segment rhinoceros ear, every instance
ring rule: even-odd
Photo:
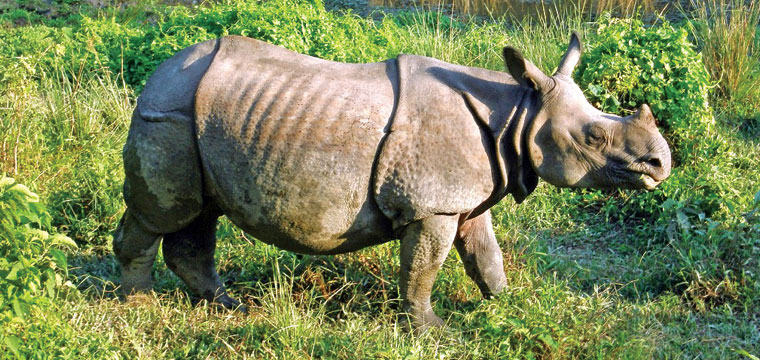
[[[536,90],[548,89],[548,85],[550,80],[544,73],[533,64],[525,59],[521,53],[517,49],[510,47],[505,47],[503,50],[503,54],[506,66],[509,72],[520,85]]]
[[[573,71],[575,67],[578,63],[582,52],[582,48],[579,36],[578,36],[577,32],[572,32],[570,43],[566,52],[559,64],[556,74],[559,75],[571,76]]]

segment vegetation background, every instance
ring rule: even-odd
[[[681,8],[675,21],[618,9],[612,0],[593,13],[582,7],[546,7],[534,17],[451,16],[441,11],[404,11],[360,17],[349,10],[327,11],[321,0],[221,1],[194,6],[149,2],[57,0],[4,0],[0,4],[0,185],[0,358],[408,358],[757,358],[760,353],[760,62],[757,31],[760,9],[755,1],[709,0]],[[553,72],[574,29],[582,34],[586,52],[574,76],[590,100],[603,109],[625,115],[642,103],[650,103],[674,152],[673,175],[655,191],[603,191],[558,189],[544,184],[520,207],[507,197],[494,210],[494,224],[504,254],[509,286],[503,294],[486,302],[467,278],[455,251],[447,260],[434,288],[434,306],[449,326],[415,338],[397,327],[397,242],[341,256],[304,256],[260,244],[225,220],[219,227],[218,267],[230,291],[252,309],[245,315],[221,310],[196,300],[159,259],[154,266],[155,291],[123,302],[115,295],[119,270],[111,252],[111,234],[123,210],[121,152],[135,99],[156,65],[181,49],[196,42],[233,33],[249,36],[321,58],[351,62],[378,61],[408,52],[471,66],[502,70],[501,47],[514,45],[546,72]]]

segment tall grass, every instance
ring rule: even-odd
[[[757,31],[760,24],[760,2],[753,0],[749,1],[739,0],[709,0],[707,1],[692,2],[693,12],[689,13],[691,29],[703,56],[704,61],[716,84],[714,100],[721,102],[723,106],[740,103],[739,110],[751,116],[760,111],[760,50],[758,42]]]
[[[446,15],[440,10],[433,12],[417,12],[396,16],[403,26],[382,26],[378,29],[388,38],[388,54],[408,53],[428,56],[454,63],[503,71],[502,47],[509,46],[520,49],[523,54],[545,72],[549,73],[555,69],[569,42],[570,32],[575,31],[585,34],[585,16],[579,8],[565,7],[552,7],[534,18],[527,18],[510,24],[504,20],[485,23],[469,22],[459,22]]]
[[[656,0],[600,0],[594,1],[586,0],[552,1],[548,4],[544,1],[500,0],[419,0],[413,2],[416,6],[438,8],[449,7],[455,11],[466,14],[479,15],[490,15],[496,17],[507,16],[520,20],[542,16],[558,11],[578,11],[589,16],[597,16],[607,12],[623,16],[632,16],[638,13],[652,13],[659,9]],[[395,7],[406,5],[409,1],[387,0],[373,0],[369,2],[375,5]]]
[[[0,173],[12,174],[45,194],[48,204],[54,209],[53,224],[68,232],[76,240],[89,242],[95,245],[105,245],[118,212],[122,207],[120,195],[122,176],[119,160],[134,100],[131,90],[106,71],[96,75],[74,73],[63,67],[36,71],[36,77],[27,77],[15,86],[2,89],[0,101],[0,147],[3,151],[0,160]]]

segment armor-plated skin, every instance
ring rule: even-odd
[[[392,237],[387,221],[370,196],[369,187],[374,159],[391,118],[397,90],[395,83],[395,61],[371,64],[342,64],[294,54],[282,48],[241,37],[222,38],[222,45],[198,88],[195,98],[197,136],[207,195],[214,200],[230,220],[262,241],[292,251],[315,254],[340,253],[387,241]]]
[[[216,220],[222,214],[257,239],[291,251],[313,254],[343,253],[400,238],[401,271],[399,285],[402,307],[418,330],[442,323],[432,310],[429,298],[435,276],[453,244],[458,250],[468,273],[486,297],[504,290],[506,283],[500,249],[492,230],[489,208],[510,193],[519,204],[536,186],[540,176],[559,186],[651,188],[669,176],[670,153],[646,105],[635,115],[624,119],[595,110],[568,76],[580,56],[580,42],[575,34],[555,76],[545,76],[514,49],[505,48],[506,64],[511,74],[455,65],[424,57],[407,55],[383,62],[370,64],[342,64],[301,55],[255,40],[233,36],[193,45],[161,64],[147,83],[134,112],[124,153],[125,179],[124,193],[127,208],[114,239],[114,249],[122,268],[122,290],[127,293],[151,288],[150,271],[162,237],[165,262],[198,295],[233,308],[241,304],[227,295],[213,264]]]

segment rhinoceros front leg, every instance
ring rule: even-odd
[[[501,292],[507,284],[503,266],[502,253],[494,234],[491,221],[490,210],[475,218],[467,220],[460,226],[458,235],[454,243],[464,265],[467,274],[478,286],[484,297],[488,298]]]
[[[411,223],[404,229],[401,240],[400,263],[401,267],[400,280],[400,293],[402,300],[402,308],[410,317],[415,330],[419,332],[423,331],[430,326],[441,326],[444,322],[433,312],[430,302],[431,290],[438,271],[446,258],[450,250],[457,231],[458,216],[437,215]]]
[[[237,309],[245,312],[245,307],[241,306],[239,302],[228,295],[215,268],[214,257],[216,242],[215,234],[217,221],[219,215],[207,208],[188,226],[176,232],[164,235],[163,252],[167,266],[188,285],[195,294],[207,300],[218,303],[229,309]]]

